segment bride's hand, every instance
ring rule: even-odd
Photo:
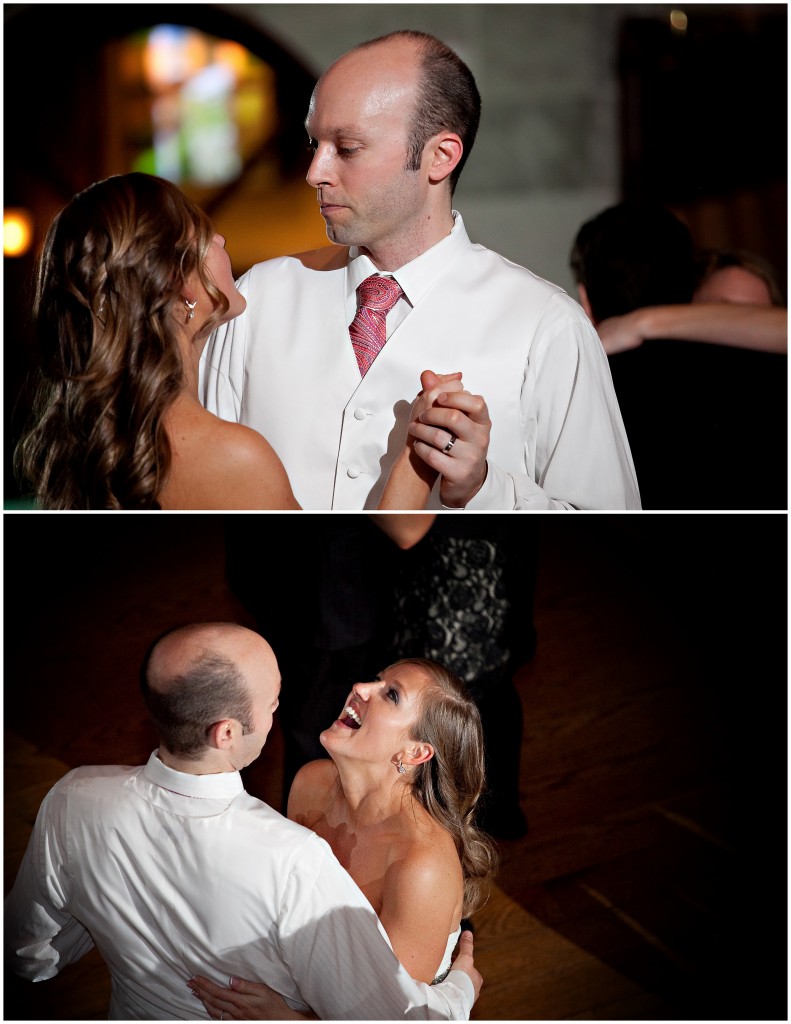
[[[462,373],[458,372],[447,374],[436,374],[432,371],[424,371],[421,375],[421,383],[422,389],[413,402],[410,413],[410,422],[417,420],[424,411],[434,405],[441,394],[445,393],[465,391],[461,381]],[[414,439],[410,439],[410,445]]]
[[[460,372],[440,375],[426,369],[421,375],[421,391],[411,405],[404,447],[397,455],[393,463],[377,508],[385,510],[424,509],[438,473],[416,454],[413,447],[415,439],[409,431],[409,427],[444,394],[463,391]]]
[[[218,1020],[318,1020],[314,1014],[304,1014],[291,1009],[280,994],[265,984],[232,978],[232,987],[219,986],[202,976],[194,976],[187,984],[190,989],[203,1003],[211,1018]]]

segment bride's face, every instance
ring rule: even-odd
[[[234,281],[230,259],[225,247],[227,241],[221,234],[215,233],[205,258],[205,265],[220,291],[225,295],[229,302],[228,310],[224,313],[220,323],[225,323],[239,315],[246,308],[246,299],[238,292]]]
[[[384,670],[374,682],[354,684],[351,694],[336,720],[321,734],[320,741],[329,753],[376,763],[389,764],[398,753],[416,742],[411,732],[417,717],[420,694],[433,682],[425,670],[416,665],[401,665]]]

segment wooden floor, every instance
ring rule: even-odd
[[[787,1020],[787,803],[786,516],[525,516],[525,528],[539,530],[540,556],[536,596],[537,654],[516,678],[525,718],[520,795],[531,828],[524,839],[500,843],[503,862],[490,903],[476,916],[476,961],[485,983],[472,1015],[475,1020]],[[155,745],[137,695],[137,667],[150,639],[171,624],[208,619],[246,619],[224,583],[221,520],[216,516],[119,517],[99,531],[94,517],[35,517],[7,514],[4,518],[5,590],[5,887],[10,887],[41,799],[51,784],[72,766],[84,763],[141,763]],[[103,964],[95,952],[51,982],[21,988],[6,981],[4,1019],[70,1020],[106,1018],[109,984]],[[245,773],[248,790],[279,807],[281,742],[276,726],[260,760]],[[310,524],[310,517],[261,516],[261,542],[283,552]]]

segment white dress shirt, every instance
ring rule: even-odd
[[[371,906],[323,840],[246,793],[238,772],[196,776],[174,771],[159,761],[156,750],[144,767],[84,767],[73,770],[54,786],[43,802],[18,877],[6,901],[6,953],[12,971],[35,981],[49,979],[96,944],[113,977],[109,1019],[206,1019],[209,1015],[185,984],[196,973],[225,985],[231,975],[267,982],[300,1011],[310,1005],[321,1019],[468,1019],[474,995],[470,978],[455,970],[441,986],[416,983],[400,965]]]
[[[639,509],[640,503],[632,459],[603,346],[581,308],[563,290],[469,239],[457,212],[452,232],[428,251],[392,273],[405,293],[387,319],[388,341],[362,380],[347,331],[355,310],[355,288],[376,267],[355,249],[335,246],[255,265],[237,283],[248,302],[244,314],[217,329],[208,342],[201,364],[201,400],[219,417],[247,424],[265,435],[283,461],[299,504],[308,509],[359,509],[376,507],[393,460],[404,444],[410,406],[420,388],[420,372],[426,368],[442,373],[462,370],[464,387],[486,399],[492,423],[486,482],[469,504],[469,509]],[[428,507],[441,508],[436,486]]]

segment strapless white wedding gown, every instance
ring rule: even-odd
[[[437,984],[444,980],[451,968],[452,962],[452,955],[461,934],[461,925],[455,932],[449,936],[447,947],[436,976],[432,984]]]

